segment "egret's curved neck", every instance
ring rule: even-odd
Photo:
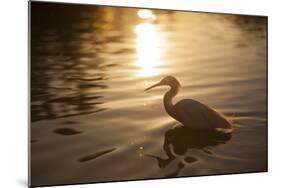
[[[172,104],[172,99],[177,95],[178,91],[178,87],[173,86],[172,85],[170,89],[166,94],[165,92],[164,99],[164,103],[165,109],[168,114],[174,118],[175,118],[176,113],[174,107],[173,102]]]

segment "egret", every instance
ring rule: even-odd
[[[184,99],[173,105],[172,100],[178,93],[181,86],[179,82],[175,77],[171,76],[167,76],[159,82],[144,90],[146,91],[159,86],[169,86],[170,90],[164,94],[164,106],[167,113],[173,118],[178,121],[186,127],[191,129],[202,130],[216,131],[228,133],[232,132],[232,123],[227,117],[213,109],[204,104],[203,104],[198,101],[191,99]]]

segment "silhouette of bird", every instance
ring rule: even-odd
[[[146,91],[156,87],[163,86],[169,86],[170,90],[164,94],[164,106],[167,113],[173,118],[188,128],[202,130],[217,131],[229,133],[232,132],[232,123],[227,117],[208,106],[197,101],[192,99],[184,99],[175,104],[172,103],[172,99],[177,95],[181,86],[179,82],[175,77],[171,76],[167,76],[159,82],[144,90]]]

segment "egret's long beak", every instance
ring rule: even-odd
[[[144,91],[147,91],[155,87],[163,85],[161,82],[159,82],[145,89]]]

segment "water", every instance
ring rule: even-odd
[[[138,9],[69,5],[40,4],[32,2],[31,71],[31,163],[32,185],[63,184],[171,177],[261,171],[267,170],[267,91],[266,66],[267,56],[266,51],[267,19],[260,17],[256,17],[154,10],[145,14],[149,18],[143,18]],[[196,133],[182,133],[181,128],[174,128],[179,124],[165,113],[162,97],[168,88],[159,88],[146,92],[142,90],[159,81],[166,75],[174,75],[182,85],[181,93],[174,99],[174,103],[185,98],[195,99],[231,117],[234,122],[234,130],[233,134],[214,141]]]

